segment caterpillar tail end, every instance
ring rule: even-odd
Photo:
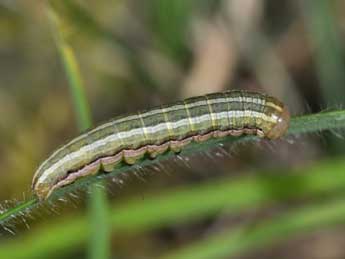
[[[37,197],[40,202],[43,201],[47,200],[51,193],[51,188],[49,186],[42,184],[37,184],[33,186],[33,192],[36,197]]]

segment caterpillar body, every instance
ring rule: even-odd
[[[284,135],[287,131],[290,119],[290,115],[286,106],[274,97],[265,94],[240,90],[233,90],[220,93],[216,93],[190,98],[167,105],[164,105],[130,115],[119,117],[109,122],[99,126],[75,138],[57,150],[39,166],[33,178],[32,187],[34,192],[41,201],[47,198],[56,190],[70,184],[83,177],[96,174],[100,171],[111,172],[121,162],[131,165],[144,157],[154,158],[160,154],[169,151],[178,152],[192,141],[199,142],[205,141],[212,137],[217,138],[229,135],[238,136],[244,134],[256,135],[270,139],[275,139]]]

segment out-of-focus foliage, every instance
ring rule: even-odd
[[[78,133],[77,120],[81,118],[74,113],[73,99],[68,90],[68,82],[54,38],[54,33],[48,19],[48,7],[55,11],[61,20],[65,40],[74,51],[95,125],[119,114],[195,95],[235,88],[265,91],[282,99],[290,108],[293,114],[307,113],[342,107],[345,102],[344,53],[344,38],[345,4],[341,1],[334,1],[212,0],[84,1],[71,0],[55,1],[14,1],[0,1],[0,180],[0,201],[18,199],[30,195],[30,182],[37,165],[56,147]],[[259,185],[258,195],[271,194],[269,199],[255,200],[244,210],[232,210],[220,207],[211,213],[200,209],[200,204],[191,203],[190,212],[194,207],[199,213],[191,213],[188,221],[180,220],[177,205],[194,199],[191,186],[212,186],[213,180],[222,181],[226,178],[245,188],[229,199],[229,205],[242,201],[254,194],[246,184],[248,175],[261,175],[268,171],[274,175],[288,175],[297,170],[303,180],[297,183],[293,181],[279,182],[283,189],[309,190],[317,182],[321,191],[328,184],[326,176],[324,186],[322,175],[332,173],[338,170],[319,161],[331,157],[340,157],[331,161],[341,164],[344,149],[343,132],[337,131],[296,138],[290,138],[272,143],[263,142],[217,150],[193,155],[187,165],[179,159],[160,164],[137,173],[141,177],[130,177],[124,185],[108,184],[109,203],[125,204],[134,199],[126,224],[140,227],[140,221],[153,227],[117,234],[115,227],[111,249],[111,255],[130,258],[134,256],[151,257],[163,254],[172,256],[179,249],[193,252],[193,248],[204,247],[205,251],[222,251],[221,255],[227,255],[226,242],[242,255],[270,258],[283,257],[341,258],[345,256],[343,249],[344,241],[341,221],[336,220],[338,229],[326,228],[311,234],[302,226],[311,214],[297,211],[305,206],[321,209],[330,202],[335,220],[343,213],[341,202],[343,184],[324,193],[316,191],[291,199],[282,199],[279,190],[272,190],[273,183]],[[75,214],[84,215],[86,210],[82,203],[85,197],[81,192],[77,208],[70,208],[71,202],[57,207],[58,213],[50,213],[53,208],[40,208],[34,221],[27,214],[25,218],[30,230],[19,224],[9,249],[15,249],[21,240],[35,240],[43,233],[71,225]],[[55,246],[65,248],[56,252],[57,257],[85,257],[88,247],[72,242],[91,230],[84,227],[68,237],[57,231],[58,239],[47,238],[41,252],[42,257]],[[158,198],[151,203],[144,202],[151,192],[157,197],[167,188],[177,195],[158,207],[162,214],[170,215],[171,219],[163,223],[150,214],[150,208],[160,203]],[[279,230],[284,235],[284,230],[299,234],[276,244],[270,236],[258,236],[269,242],[260,242],[255,235],[262,224],[273,231],[278,228],[276,219],[282,221]],[[243,249],[232,239],[222,239],[224,246],[217,246],[212,240],[237,233],[238,229],[249,229],[252,225],[254,234],[241,232],[241,237],[248,246]],[[5,230],[0,240],[6,248],[8,235]],[[319,173],[314,178],[311,170],[297,169],[310,166]],[[217,196],[200,198],[206,204]],[[26,241],[28,252],[35,248]],[[314,218],[313,229],[317,229],[318,221]],[[268,222],[265,218],[272,218],[272,226]],[[337,204],[331,201],[337,196]],[[108,211],[116,215],[116,209]]]

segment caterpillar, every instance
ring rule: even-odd
[[[86,176],[98,174],[99,171],[110,172],[121,163],[133,165],[140,159],[148,157],[152,159],[168,150],[178,153],[185,146],[192,142],[202,142],[212,138],[224,137],[228,135],[237,136],[244,134],[255,135],[262,138],[277,139],[285,134],[289,126],[290,114],[287,107],[274,97],[260,93],[241,90],[232,90],[224,92],[208,94],[203,96],[193,97],[167,105],[163,105],[125,116],[121,116],[95,128],[75,138],[57,150],[39,166],[33,178],[32,187],[34,194],[41,200],[46,200],[55,190],[72,183],[78,179]]]

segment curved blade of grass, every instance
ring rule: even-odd
[[[345,104],[345,87],[344,89],[345,79],[344,72],[345,66],[342,58],[344,55],[344,47],[338,33],[339,25],[336,20],[337,5],[336,1],[326,1],[319,0],[311,2],[301,2],[301,9],[305,19],[310,38],[310,42],[315,48],[315,54],[317,74],[319,78],[321,89],[328,105],[341,104]]]
[[[147,87],[151,91],[160,91],[160,88],[145,67],[140,59],[141,55],[141,49],[136,46],[136,48],[132,48],[130,44],[110,30],[101,26],[98,21],[95,20],[89,12],[75,1],[68,0],[58,1],[54,1],[54,7],[64,14],[64,18],[68,20],[71,25],[72,23],[80,28],[81,28],[80,33],[86,34],[94,39],[101,39],[112,43],[109,45],[121,50],[119,52],[124,55],[131,68],[143,87]]]
[[[305,133],[315,133],[324,130],[331,130],[345,127],[345,110],[339,110],[337,111],[332,111],[309,115],[306,115],[292,118],[290,127],[287,135],[297,135]],[[239,143],[245,141],[250,141],[257,140],[257,138],[251,137],[240,137],[236,138],[230,137],[218,139],[211,139],[203,143],[193,143],[186,147],[182,152],[182,154],[188,154],[203,151],[215,146],[219,143],[228,143],[226,142]],[[77,182],[72,185],[62,189],[53,196],[51,200],[59,198],[74,190],[80,189],[81,186],[90,184],[90,182],[96,182],[104,178],[111,178],[117,175],[129,172],[132,167],[125,165],[120,168],[115,170],[111,173],[100,176],[87,178]],[[19,210],[15,207],[10,209],[4,213],[0,214],[0,225],[4,224],[12,218],[14,218],[28,208],[34,208],[32,200],[30,200],[20,205],[22,209]],[[156,160],[145,160],[138,163],[139,166],[147,166],[171,158],[175,153],[169,152],[156,158]]]
[[[149,195],[145,195],[145,199],[136,199],[118,202],[110,211],[111,228],[120,236],[124,233],[135,233],[155,229],[166,225],[206,218],[224,209],[236,213],[249,209],[253,209],[280,201],[310,197],[317,198],[343,190],[345,185],[345,162],[340,158],[319,163],[309,168],[301,168],[292,172],[270,175],[252,174],[248,177],[243,177],[236,179],[221,179],[217,181],[181,188]],[[46,258],[57,252],[65,252],[74,249],[84,243],[90,232],[85,216],[76,216],[72,218],[55,219],[53,226],[44,226],[40,229],[31,231],[28,237],[0,243],[0,258],[19,258],[25,256],[35,258],[41,256]]]
[[[47,9],[48,16],[52,25],[52,30],[55,37],[56,44],[66,72],[69,83],[69,86],[80,131],[84,131],[91,127],[91,114],[82,82],[80,70],[72,48],[68,43],[64,34],[64,30],[63,25],[59,19],[58,15],[51,9]],[[103,188],[96,185],[90,186],[91,192],[89,203],[90,213],[90,219],[92,232],[90,236],[90,258],[110,258],[110,235],[108,222],[106,194]]]
[[[345,77],[344,73],[345,65],[343,61],[344,49],[342,40],[339,36],[338,32],[340,29],[336,19],[337,5],[336,1],[323,1],[317,0],[312,3],[307,1],[301,2],[301,9],[307,26],[310,43],[315,49],[314,55],[315,59],[316,74],[319,80],[324,104],[331,106],[335,104],[340,105],[345,105],[345,90],[344,86],[345,82]],[[339,142],[336,136],[332,135],[327,136],[329,142],[335,153],[344,153],[345,149],[344,145],[339,145]]]
[[[68,43],[64,31],[66,30],[63,25],[56,13],[51,9],[47,8],[47,12],[51,25],[54,37],[59,53],[61,59],[66,73],[72,98],[77,121],[78,121],[78,127],[80,131],[84,131],[92,126],[91,118],[91,114],[90,110],[85,93],[80,71],[74,52],[72,48]]]
[[[205,239],[161,257],[163,259],[181,259],[226,258],[235,257],[241,252],[247,252],[264,246],[270,244],[285,240],[294,235],[311,232],[324,227],[328,227],[336,225],[340,223],[345,223],[345,201],[342,199],[322,204],[312,205],[283,214],[272,219],[266,220],[253,227],[247,227],[245,226],[236,228],[224,233],[219,233]]]

